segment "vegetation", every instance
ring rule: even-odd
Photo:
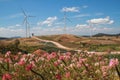
[[[110,50],[113,51],[120,51],[120,45],[118,44],[106,44],[104,45],[89,45],[88,48],[89,51],[95,51],[102,52]]]
[[[1,41],[0,44],[0,52],[2,53],[6,53],[8,51],[12,51],[12,53],[17,53],[15,52],[21,51],[19,48],[20,41],[16,39],[14,40],[9,40],[5,42],[6,41]]]
[[[45,36],[40,36],[39,38],[47,40],[49,40],[57,42],[67,47],[72,48],[76,50],[80,50],[97,51],[99,52],[110,51],[108,50],[113,51],[120,51],[120,40],[118,36],[118,38],[114,37],[103,37],[105,36],[101,37],[81,37],[73,35],[70,35],[65,34],[61,35],[57,35]],[[41,42],[38,40],[36,40],[32,38],[18,38],[20,39],[15,40],[17,39],[13,39],[1,40],[0,43],[0,53],[6,53],[8,51],[12,51],[12,53],[16,53],[20,51],[26,53],[33,53],[35,50],[40,49],[44,50],[51,53],[51,52],[55,51],[56,52],[60,51],[62,52],[66,52],[66,50],[61,49],[57,48],[54,44],[50,43]]]
[[[116,58],[115,57],[107,58],[105,56],[99,55],[94,54],[96,53],[90,54],[89,54],[86,52],[76,53],[72,54],[69,52],[65,53],[65,54],[53,52],[49,54],[50,53],[45,53],[42,55],[41,56],[33,54],[21,54],[20,52],[13,56],[9,50],[6,54],[2,55],[0,55],[0,80],[119,80],[120,78],[120,67],[119,60]]]
[[[108,59],[117,58],[120,62],[120,54],[107,54],[109,55],[104,55],[105,58],[110,58]]]
[[[42,36],[41,38],[46,38],[44,39],[55,41],[65,46],[70,47],[71,47],[77,50],[78,49],[79,49],[84,51],[80,53],[73,51],[69,51],[69,52],[63,49],[57,48],[54,44],[50,43],[41,42],[37,40],[30,38],[10,40],[0,41],[0,54],[1,52],[0,56],[0,80],[120,80],[120,63],[119,65],[120,58],[120,54],[97,55],[96,53],[92,53],[84,52],[85,51],[84,50],[95,51],[120,51],[120,47],[119,40],[118,38],[109,38],[109,39],[105,37],[99,38],[87,38],[67,35],[57,36],[47,36],[46,37]],[[33,52],[40,49],[44,51],[43,52],[38,54],[36,54]],[[23,53],[28,53],[26,54]]]

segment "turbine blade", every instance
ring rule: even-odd
[[[37,17],[35,16],[27,16],[30,17]]]
[[[24,24],[28,21],[25,20],[28,18],[25,17],[22,24]]]
[[[23,8],[22,11],[25,17],[26,16],[27,16]]]
[[[64,20],[64,18],[62,18],[57,21],[61,21],[60,22]]]
[[[68,18],[66,17],[67,20],[72,23],[72,21]]]

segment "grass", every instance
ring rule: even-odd
[[[71,35],[55,35],[51,36],[42,36],[38,38],[49,40],[55,41],[67,47],[76,49],[77,51],[78,49],[81,50],[96,51],[100,52],[109,51],[107,50],[116,51],[120,51],[119,37],[118,39],[111,37],[109,38],[111,39],[107,39],[107,37],[98,37],[100,38],[96,37],[91,38],[87,37],[79,37]],[[64,50],[57,48],[54,44],[50,43],[47,43],[41,42],[38,40],[36,40],[32,38],[21,38],[19,39],[20,43],[17,49],[14,45],[6,46],[8,47],[4,46],[4,48],[1,44],[0,47],[0,52],[4,53],[9,50],[13,52],[14,53],[19,52],[17,51],[21,51],[31,53],[40,48],[41,49],[42,49],[48,52],[57,51],[58,51],[60,50],[64,52]],[[119,44],[114,44],[110,43],[109,44],[105,44],[105,42],[108,42],[106,41],[110,42],[112,41],[114,43],[115,42]],[[102,41],[106,40],[105,41],[104,44],[100,44],[101,40],[104,40]],[[7,42],[8,41],[13,41],[11,40],[6,40],[6,44]]]
[[[85,37],[80,37],[74,36],[70,37],[67,35],[65,36],[61,35],[63,36],[59,35],[55,35],[51,36],[42,36],[38,38],[49,40],[55,41],[67,47],[79,49],[93,51],[99,51],[99,52],[111,50],[114,51],[120,51],[120,43],[119,38],[111,37],[91,37],[93,38]],[[64,41],[64,37],[65,39],[68,38],[68,40],[66,41]]]
[[[118,44],[105,44],[103,45],[89,45],[88,48],[89,51],[95,51],[102,52],[110,50],[113,51],[120,51],[120,45]]]
[[[105,55],[104,57],[109,59],[116,58],[120,61],[120,54],[107,54],[109,55]]]

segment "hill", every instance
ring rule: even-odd
[[[9,38],[1,37],[0,36],[0,40],[8,39]]]
[[[115,37],[120,36],[120,32],[119,34],[107,34],[103,33],[99,33],[92,36],[95,37],[101,37],[106,36],[110,36],[113,37],[111,36]]]
[[[120,51],[120,37],[117,38],[112,36],[111,38],[111,36],[101,37],[84,37],[68,34],[64,34],[60,35],[54,35],[38,36],[35,37],[45,40],[54,41],[66,47],[71,48],[78,50],[78,49],[82,50],[97,51],[104,51],[111,50]],[[26,53],[30,53],[34,52],[34,51],[39,49],[49,52],[58,51],[62,51],[62,52],[66,51],[66,50],[58,48],[57,46],[50,42],[39,41],[39,40],[32,38],[19,38],[15,39],[9,39],[1,40],[0,43],[0,50],[1,52],[11,50],[18,52],[16,51],[21,51]],[[19,42],[18,46],[16,49],[15,45],[17,39]],[[9,43],[11,44],[8,44]]]
[[[38,38],[48,40],[54,41],[59,43],[67,47],[72,48],[87,50],[101,51],[114,50],[119,50],[120,48],[120,37],[117,38],[116,36],[106,36],[102,37],[104,36],[100,37],[85,37],[79,36],[68,34],[63,34],[61,35],[56,35],[42,36],[38,36]]]

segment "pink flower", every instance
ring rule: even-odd
[[[15,60],[18,60],[19,57],[16,55],[14,57]]]
[[[20,65],[24,65],[25,63],[25,61],[21,59],[18,63]]]
[[[21,52],[16,53],[19,55],[20,55],[23,53]]]
[[[51,58],[55,58],[57,56],[55,52],[52,52],[51,54]]]
[[[30,63],[35,67],[36,65],[35,66],[35,61],[31,61]]]
[[[7,63],[11,63],[12,62],[10,58],[6,58],[4,61]]]
[[[114,67],[118,65],[119,63],[118,59],[117,58],[115,59],[110,59],[109,65],[110,67]]]
[[[45,53],[41,56],[43,57],[47,57],[48,53]]]
[[[61,80],[61,75],[60,74],[56,74],[56,76],[55,76],[57,80]]]
[[[55,52],[51,52],[53,53],[47,55],[47,59],[50,60],[53,58],[55,58],[57,56]]]
[[[69,78],[70,76],[70,72],[67,72],[65,75],[66,78]]]
[[[60,63],[60,61],[55,61],[54,64],[54,66],[58,66]]]
[[[10,56],[11,52],[12,51],[8,51],[5,55],[5,57],[6,57]]]
[[[7,73],[2,76],[2,80],[12,80],[12,76],[9,74]]]
[[[47,60],[51,60],[51,56],[49,55],[47,55]]]
[[[79,62],[86,62],[88,60],[85,58],[79,58]]]
[[[68,52],[64,55],[71,56],[71,54],[72,53]]]
[[[68,56],[67,54],[65,57],[65,60],[69,60],[70,58],[69,54]]]
[[[60,61],[61,60],[64,60],[65,58],[65,57],[61,55],[62,56],[59,56]]]
[[[30,64],[26,66],[26,70],[29,71],[34,67],[32,66],[34,65]]]
[[[101,70],[103,73],[108,71],[109,70],[109,66],[103,66],[102,65]]]
[[[82,67],[82,63],[78,62],[77,61],[77,66],[78,68]]]

